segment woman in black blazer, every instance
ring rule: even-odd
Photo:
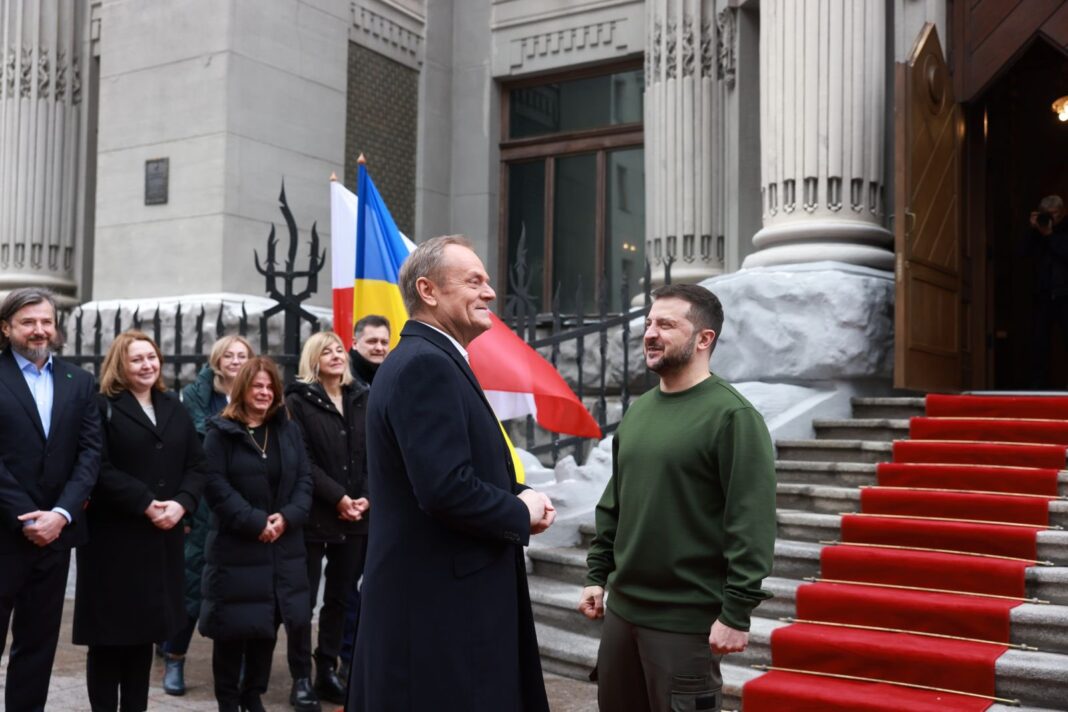
[[[309,522],[304,531],[311,601],[314,610],[325,556],[326,561],[323,603],[319,618],[317,646],[315,650],[316,676],[315,690],[322,699],[340,704],[345,702],[346,689],[337,672],[347,599],[354,583],[362,574],[367,545],[367,520],[363,517],[368,508],[365,442],[365,407],[368,389],[354,380],[350,370],[349,356],[339,336],[333,332],[323,331],[312,335],[304,345],[298,367],[298,382],[291,384],[286,393],[286,403],[294,421],[300,425],[308,450],[314,487],[313,504]],[[289,638],[288,653],[291,661],[310,661],[312,656],[310,631],[303,639]]]
[[[258,357],[248,360],[235,377],[228,406],[209,422],[204,444],[208,475],[204,494],[212,514],[205,549],[202,602],[199,628],[202,634],[214,640],[213,659],[214,684],[220,712],[235,712],[241,708],[254,712],[264,710],[260,697],[267,689],[279,621],[285,625],[287,636],[306,636],[311,616],[302,528],[311,509],[312,483],[305,447],[298,426],[290,421],[282,401],[282,384],[276,364],[267,357]],[[290,671],[310,689],[310,669]],[[246,664],[241,676],[242,656]]]
[[[179,629],[185,616],[183,592],[184,561],[182,528],[177,526],[185,513],[194,511],[203,485],[203,453],[193,422],[174,394],[165,390],[161,375],[162,359],[157,345],[144,333],[131,330],[117,336],[103,362],[99,403],[104,435],[101,471],[86,511],[90,541],[78,549],[73,643],[89,646],[87,661],[87,687],[92,710],[120,710],[129,712],[146,710],[153,644],[165,640]]]

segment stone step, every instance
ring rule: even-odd
[[[1035,709],[1063,709],[1063,700],[1068,698],[1068,656],[1058,652],[1009,650],[996,662],[996,694],[1000,697],[1019,700]],[[573,627],[568,620],[554,626],[539,615],[536,625],[543,666],[546,671],[585,681],[595,665],[599,642],[597,637]],[[751,665],[771,665],[771,636],[775,630],[790,623],[780,620],[754,616],[751,622],[749,645],[746,651],[728,657],[722,667],[725,690],[724,709],[738,709],[742,684],[759,674]],[[1013,629],[1015,638],[1017,616],[1013,616]]]
[[[819,462],[788,460],[778,460],[775,465],[778,484],[797,484],[826,485],[842,487],[852,487],[871,486],[877,484],[876,464],[839,462]],[[1058,495],[1068,498],[1068,471],[1061,471],[1058,475]]]
[[[781,483],[777,483],[777,506],[781,509],[791,509],[830,514],[837,514],[860,511],[861,489],[854,487],[840,487],[824,485]],[[1068,527],[1068,500],[1051,500],[1048,504],[1050,517],[1049,522],[1051,526]]]
[[[818,439],[843,440],[855,440],[889,442],[894,440],[907,438],[909,433],[909,419],[896,419],[876,418],[874,419],[815,419],[812,424]]]
[[[853,417],[866,419],[879,418],[906,419],[925,415],[925,399],[921,397],[855,397],[851,399]]]
[[[868,441],[862,439],[846,440],[827,440],[781,440],[776,442],[777,457],[781,460],[829,463],[871,463],[888,462],[892,460],[892,443]]]
[[[998,658],[995,665],[995,696],[1018,700],[1023,704],[1041,708],[1064,709],[1064,701],[1068,699],[1068,656],[1060,653],[1028,651],[1010,649]],[[732,656],[732,663],[771,665],[770,638],[775,629],[789,624],[785,622],[753,618],[747,651]]]
[[[822,462],[795,460],[776,460],[776,475],[778,483],[825,485],[852,487],[876,484],[876,463]]]

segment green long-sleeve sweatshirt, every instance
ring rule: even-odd
[[[751,609],[771,594],[761,590],[761,582],[771,571],[776,528],[774,450],[762,416],[728,383],[715,375],[680,393],[664,393],[655,388],[638,399],[627,412],[614,439],[613,474],[596,509],[596,536],[588,554],[587,585],[608,586],[607,606],[624,619],[638,626],[679,633],[707,633],[715,618],[737,630],[749,630]]]

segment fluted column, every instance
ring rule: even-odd
[[[752,239],[758,251],[746,257],[744,267],[832,260],[893,270],[892,235],[885,227],[884,174],[886,78],[885,42],[886,0],[762,0],[760,7],[761,170],[763,227]]]
[[[663,280],[663,260],[673,256],[672,281],[694,282],[723,271],[723,249],[725,188],[723,178],[725,125],[723,107],[727,83],[717,60],[717,19],[714,0],[647,0],[647,41],[645,75],[645,155],[647,254],[654,266],[654,282]]]
[[[0,292],[27,285],[45,285],[70,298],[77,294],[77,247],[80,240],[79,195],[84,189],[83,162],[82,70],[85,60],[88,3],[65,0],[0,0]]]

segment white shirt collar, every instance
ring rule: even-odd
[[[420,320],[415,320],[445,336],[453,345],[461,355],[465,361],[469,363],[469,356],[467,350],[452,336],[439,328]]]
[[[27,366],[32,366],[35,373],[43,373],[52,370],[53,355],[49,354],[48,358],[44,365],[41,369],[37,369],[37,366],[13,349],[10,350],[18,366],[20,371],[24,371]]]

